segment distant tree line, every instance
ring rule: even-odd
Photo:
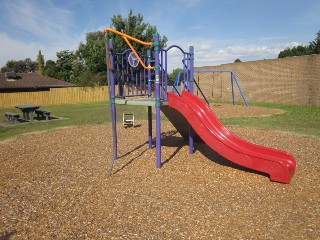
[[[295,56],[309,55],[314,54],[320,54],[320,31],[316,34],[316,38],[313,42],[312,40],[308,45],[299,45],[292,48],[287,48],[279,53],[278,58],[281,58]]]
[[[43,75],[55,78],[81,86],[100,86],[106,84],[106,52],[105,48],[106,44],[104,32],[100,31],[87,33],[85,43],[81,42],[77,50],[73,51],[68,50],[64,50],[56,53],[57,61],[47,60],[44,65],[44,58],[40,51],[38,52],[37,61],[33,61],[29,58],[17,61],[13,60],[8,61],[5,66],[1,68],[1,72],[6,72],[13,71],[18,73],[27,72],[33,72],[37,71]],[[124,18],[120,15],[114,15],[111,20],[113,29],[127,34],[146,42],[153,42],[153,34],[157,31],[156,27],[144,22],[143,21],[143,16],[139,13],[137,16],[133,15],[132,9],[130,10],[127,18]],[[114,46],[114,52],[122,51],[128,48],[125,42],[122,38],[115,34],[109,33],[107,38],[113,38]],[[131,42],[132,44],[138,52],[145,52],[146,48],[141,45]],[[165,46],[167,39],[164,35],[161,38],[161,47]]]
[[[13,60],[9,60],[4,67],[1,68],[1,72],[8,72],[13,71],[17,73],[30,72],[35,72],[37,69],[38,63],[34,61],[33,61],[29,58],[27,58],[23,60],[17,60],[19,61]]]

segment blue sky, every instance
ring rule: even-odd
[[[195,49],[195,66],[212,66],[232,62],[238,58],[245,61],[276,58],[279,52],[287,47],[291,47],[300,44],[306,44],[315,39],[317,33],[320,29],[320,0],[163,0],[159,1],[147,0],[10,0],[0,0],[0,68],[9,60],[19,60],[29,57],[35,61],[39,49],[46,59],[56,60],[55,55],[57,51],[66,50],[75,50],[81,41],[84,43],[86,32],[101,30],[110,26],[112,16],[118,14],[126,17],[131,8],[135,14],[142,13],[144,21],[156,26],[161,35],[166,35],[169,40],[167,46],[175,44],[187,49],[191,44]]]

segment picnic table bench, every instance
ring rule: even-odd
[[[23,115],[23,119],[27,121],[31,121],[35,120],[33,118],[33,112],[41,106],[37,106],[29,104],[24,104],[26,105],[17,105],[16,108],[20,109],[22,111]]]
[[[8,120],[14,122],[15,124],[20,117],[20,115],[16,113],[10,112],[5,112],[5,116]]]
[[[40,109],[36,109],[35,112],[37,114],[37,118],[40,119],[40,117],[42,118],[46,118],[44,119],[49,120],[50,114],[50,112],[46,110]]]

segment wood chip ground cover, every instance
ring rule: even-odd
[[[297,161],[297,171],[289,185],[271,182],[267,176],[242,169],[222,158],[202,143],[197,143],[195,154],[189,155],[187,145],[169,122],[162,122],[162,155],[163,167],[159,169],[155,168],[155,149],[148,149],[147,138],[147,121],[140,121],[135,128],[124,128],[118,124],[119,159],[115,164],[112,177],[107,177],[107,170],[112,154],[111,124],[60,129],[27,135],[0,144],[0,217],[0,239],[190,239],[320,239],[320,195],[319,138],[304,136],[281,132],[235,127],[229,128],[232,132],[251,142],[288,151],[294,155]],[[261,112],[264,116],[270,113]]]

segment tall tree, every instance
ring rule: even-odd
[[[41,50],[39,50],[37,57],[37,61],[38,65],[37,68],[38,73],[42,74],[43,76],[44,68],[44,57],[41,53]]]
[[[313,41],[308,44],[310,44],[309,47],[311,53],[314,54],[320,54],[320,31],[318,31],[316,35],[316,39]]]
[[[96,86],[98,84],[103,84],[106,73],[106,64],[105,37],[104,33],[100,31],[86,33],[86,42],[80,42],[78,49],[75,53],[75,55],[83,69],[82,73],[78,75],[78,80],[80,85]],[[157,30],[155,26],[152,26],[148,23],[143,22],[143,18],[141,14],[134,16],[131,9],[127,18],[124,18],[120,15],[114,15],[111,20],[113,29],[123,32],[140,40],[148,42],[153,40],[153,35]],[[126,50],[129,47],[119,35],[109,33],[108,38],[113,38],[114,42],[114,51],[118,52]],[[142,45],[131,42],[132,44],[138,52],[144,51],[148,48],[143,48]],[[163,47],[168,40],[165,36],[161,38],[161,46]]]
[[[91,32],[87,33],[86,38],[86,43],[80,43],[77,51],[76,54],[85,66],[87,70],[89,70],[94,73],[100,73],[105,71],[106,66],[105,61],[106,57],[105,46],[105,37],[103,32],[99,31],[95,32]]]
[[[153,42],[153,35],[157,30],[156,26],[153,26],[148,23],[143,22],[143,16],[139,13],[135,17],[132,10],[130,10],[127,18],[124,18],[120,15],[114,15],[111,20],[112,22],[112,27],[116,30],[124,33],[145,42]],[[127,44],[122,38],[122,37],[116,34],[110,33],[110,35],[114,40],[114,46],[115,52],[123,51],[128,48]],[[131,42],[136,51],[141,52],[145,52],[149,48],[143,45],[134,42]],[[167,38],[165,35],[160,38],[160,47],[166,47]]]
[[[51,60],[47,60],[45,65],[44,68],[43,75],[48,76],[54,78],[58,78],[58,73],[57,75],[58,70],[56,66],[56,65],[55,61]]]
[[[74,52],[69,50],[65,50],[56,53],[57,58],[56,65],[57,71],[57,75],[58,79],[77,84],[79,80],[79,75],[81,74],[82,68],[80,61],[76,56]]]
[[[89,86],[93,87],[105,85],[105,77],[103,73],[93,73],[93,72],[89,70],[85,70],[80,74],[79,79],[78,85],[81,86]]]

